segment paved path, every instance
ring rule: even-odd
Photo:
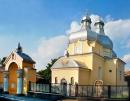
[[[4,94],[0,95],[0,97],[1,97],[14,101],[48,101],[50,100],[45,100],[41,99],[28,97],[24,96],[18,96],[5,94]],[[1,100],[0,99],[0,101],[1,101]]]

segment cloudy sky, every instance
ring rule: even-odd
[[[8,56],[10,52],[16,49],[18,42],[20,42],[22,46],[25,53],[27,53],[37,62],[36,67],[38,70],[43,69],[50,60],[59,56],[63,55],[67,42],[67,33],[69,32],[78,30],[80,27],[80,21],[82,17],[83,16],[88,12],[91,17],[92,21],[93,21],[99,17],[99,16],[104,20],[105,24],[105,31],[108,36],[113,40],[114,45],[114,49],[119,57],[121,58],[127,63],[126,68],[130,68],[130,12],[130,1],[128,0],[52,0],[0,0],[0,57]]]

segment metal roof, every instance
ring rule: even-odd
[[[22,58],[23,58],[23,61],[31,63],[35,63],[35,61],[28,55],[22,52],[17,52],[18,55]]]

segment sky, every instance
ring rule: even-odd
[[[0,57],[8,56],[11,52],[17,48],[18,41],[19,42],[20,42],[24,52],[30,55],[36,62],[36,67],[38,70],[45,69],[46,64],[52,59],[63,55],[64,51],[67,46],[68,39],[67,37],[67,33],[70,32],[74,31],[80,28],[80,22],[81,18],[87,14],[89,14],[93,22],[98,17],[99,17],[103,19],[105,23],[104,30],[105,28],[106,35],[108,35],[112,40],[114,45],[114,49],[118,56],[120,58],[126,62],[126,69],[130,69],[130,12],[130,0],[52,0],[0,0]]]

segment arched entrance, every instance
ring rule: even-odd
[[[62,81],[61,82],[62,93],[65,97],[67,94],[67,82],[64,78],[60,80]]]
[[[103,84],[103,81],[101,80],[96,80],[94,84],[95,84],[96,92],[96,97],[100,97],[101,96],[103,91],[103,86],[102,88]]]
[[[8,70],[9,72],[9,93],[12,94],[16,94],[17,92],[17,72],[18,68],[17,64],[13,62],[14,63],[11,63]]]

